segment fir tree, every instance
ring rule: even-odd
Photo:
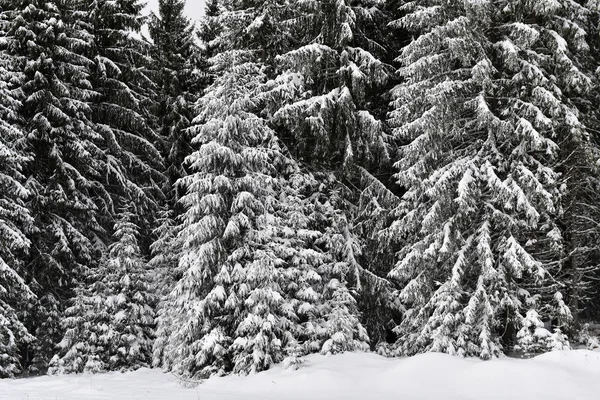
[[[79,39],[84,34],[68,23],[71,11],[69,3],[50,1],[24,0],[10,3],[4,10],[9,25],[6,35],[7,53],[21,61],[18,67],[24,74],[21,86],[23,101],[18,113],[24,122],[23,129],[33,158],[24,171],[29,180],[30,197],[27,202],[37,230],[31,235],[32,244],[30,254],[26,264],[27,280],[38,297],[38,302],[30,313],[27,323],[37,338],[32,370],[44,368],[60,333],[58,322],[63,302],[71,297],[75,282],[93,262],[95,250],[92,239],[101,229],[96,218],[97,208],[94,199],[103,196],[103,189],[95,184],[99,171],[103,170],[99,149],[95,143],[97,139],[89,119],[91,112],[87,103],[93,94],[87,71],[92,62],[75,51],[83,44]]]
[[[207,0],[205,7],[205,16],[199,23],[198,34],[198,38],[200,41],[202,65],[205,67],[209,67],[209,61],[216,53],[219,41],[217,40],[221,32],[222,25],[219,21],[218,17],[221,13],[223,6],[221,0]]]
[[[201,71],[197,71],[198,57],[198,50],[194,43],[194,32],[191,23],[184,15],[185,2],[181,0],[159,0],[159,15],[153,15],[149,25],[150,34],[154,44],[153,50],[154,60],[158,63],[158,67],[156,80],[158,97],[157,101],[158,131],[166,146],[164,153],[166,162],[166,174],[170,182],[170,190],[175,190],[174,183],[185,174],[183,159],[191,153],[190,139],[186,133],[186,129],[190,126],[193,115],[193,106],[198,93],[200,93],[202,80]],[[173,193],[166,193],[173,205],[180,196]]]
[[[221,374],[234,370],[238,372],[259,371],[282,359],[281,347],[285,329],[278,267],[281,262],[268,246],[274,234],[268,230],[268,219],[277,205],[277,192],[281,190],[273,163],[281,164],[284,171],[288,168],[273,132],[253,112],[256,106],[251,97],[264,77],[259,64],[252,62],[252,53],[244,49],[228,51],[213,57],[213,67],[220,75],[199,103],[200,113],[192,130],[199,149],[187,158],[192,173],[182,179],[188,192],[181,200],[186,209],[183,228],[179,234],[183,240],[178,264],[184,274],[162,305],[159,314],[158,339],[155,346],[155,363],[184,375],[202,375]],[[229,23],[220,38],[224,46],[234,47],[238,37],[232,34],[248,16],[241,11],[240,15],[229,14]]]
[[[567,103],[558,114],[566,122],[557,128],[560,149],[556,169],[561,173],[562,195],[562,212],[559,222],[564,242],[559,279],[565,286],[565,301],[573,311],[574,329],[565,331],[573,335],[575,329],[580,329],[579,314],[585,320],[591,318],[598,309],[594,304],[597,287],[599,249],[596,245],[600,234],[596,221],[600,219],[597,206],[600,181],[600,173],[597,162],[600,152],[597,133],[599,126],[595,95],[598,82],[595,59],[598,53],[598,39],[588,33],[596,30],[600,13],[598,6],[592,3],[561,2],[560,7],[544,18],[541,40],[546,36],[550,38],[548,47],[552,54],[543,67],[557,78],[555,84],[559,91],[557,97],[560,101]]]
[[[506,81],[501,96],[508,96],[506,108],[515,110],[520,117],[530,119],[535,128],[548,136],[558,144],[554,168],[559,177],[560,207],[557,211],[556,226],[546,240],[539,238],[538,249],[548,240],[552,249],[560,251],[560,264],[553,268],[554,283],[536,292],[546,304],[544,308],[546,321],[550,320],[555,336],[559,331],[574,334],[580,299],[589,283],[590,262],[586,260],[593,252],[593,247],[589,248],[581,232],[590,227],[587,217],[594,207],[590,207],[598,181],[598,170],[593,160],[598,153],[597,145],[590,140],[588,124],[594,126],[594,118],[585,99],[596,81],[588,65],[591,56],[590,49],[583,27],[591,24],[595,16],[589,8],[570,1],[560,1],[545,5],[534,3],[512,4],[501,9],[498,31],[505,36],[497,45],[504,59],[502,73],[513,77]],[[556,345],[547,343],[547,349],[554,349]],[[530,21],[533,15],[537,21]]]
[[[181,199],[187,210],[182,231],[183,246],[178,265],[186,272],[163,304],[159,320],[159,333],[155,354],[163,358],[157,362],[181,374],[206,376],[215,373],[260,371],[281,360],[286,315],[280,288],[279,259],[270,247],[275,238],[271,222],[281,184],[273,174],[277,164],[285,162],[273,134],[261,120],[245,109],[253,105],[248,97],[259,72],[253,63],[240,63],[237,58],[228,58],[234,66],[215,82],[212,89],[201,102],[203,113],[197,118],[196,139],[201,148],[187,159],[193,173],[183,179],[189,193]]]
[[[98,269],[93,272],[89,281],[81,283],[73,305],[66,310],[67,317],[63,322],[66,332],[60,344],[61,354],[54,357],[51,363],[50,373],[95,372],[118,370],[123,371],[148,366],[151,361],[151,350],[154,333],[154,297],[150,290],[148,271],[138,245],[138,227],[132,223],[133,215],[129,213],[123,213],[114,228],[114,243],[108,248],[108,254]]]
[[[176,217],[174,217],[175,212],[172,210],[164,210],[159,212],[157,221],[158,227],[153,231],[154,235],[157,239],[151,244],[150,248],[152,256],[148,263],[153,272],[154,286],[160,299],[169,292],[177,281],[181,278],[182,272],[178,267],[178,259],[181,249],[181,237],[178,236],[181,229],[181,225]]]
[[[402,321],[396,330],[398,336],[397,349],[400,354],[412,354],[429,350],[488,358],[502,352],[502,346],[525,336],[514,335],[523,325],[527,313],[536,313],[544,320],[559,319],[561,325],[568,324],[571,316],[555,283],[562,240],[556,221],[560,211],[559,174],[553,169],[557,158],[556,127],[569,120],[560,110],[568,111],[568,106],[553,101],[556,89],[539,64],[543,57],[535,53],[533,45],[539,37],[535,27],[513,22],[500,22],[520,17],[495,3],[473,1],[454,7],[438,1],[414,1],[402,6],[406,15],[394,23],[418,34],[417,39],[403,49],[399,58],[402,66],[399,72],[406,80],[392,91],[395,98],[390,120],[397,138],[405,143],[397,163],[399,184],[408,189],[397,212],[397,220],[388,231],[389,237],[405,243],[398,255],[398,263],[389,275],[403,286],[397,296],[406,308]],[[529,9],[521,15],[548,11]]]
[[[365,225],[359,226],[359,218],[381,223],[384,213],[374,214],[372,204],[383,197],[389,199],[388,191],[375,175],[389,168],[389,139],[382,121],[383,111],[381,92],[385,90],[390,78],[390,68],[381,60],[385,57],[384,34],[378,27],[384,24],[385,16],[375,1],[321,1],[294,2],[290,19],[293,29],[290,35],[301,39],[293,43],[290,50],[277,57],[279,67],[278,76],[267,85],[271,103],[272,122],[281,132],[282,139],[296,158],[310,167],[331,174],[336,183],[327,188],[329,197],[337,197],[342,201],[332,202],[343,213],[339,215],[350,229],[347,235],[356,240],[357,248],[363,248],[371,233],[365,230]],[[385,277],[389,267],[376,263],[370,263],[368,258],[358,252],[353,267],[358,268],[360,277],[355,283],[378,297],[377,301],[360,303],[369,307],[368,313],[380,312],[382,308],[375,305],[384,303],[390,286]],[[377,319],[370,324],[374,331],[385,322]],[[379,276],[375,273],[376,265],[385,272]],[[372,202],[359,201],[369,196]],[[356,291],[353,295],[360,299],[361,293]],[[378,247],[374,247],[371,255],[376,253]],[[390,262],[381,257],[379,261]],[[343,287],[348,282],[340,281]]]
[[[22,365],[19,356],[19,349],[34,339],[25,326],[23,316],[28,304],[34,301],[34,295],[23,278],[23,261],[30,247],[30,242],[27,235],[32,229],[33,222],[25,203],[30,194],[25,185],[25,177],[23,173],[25,166],[31,159],[27,151],[25,137],[21,128],[22,124],[19,114],[21,93],[19,89],[23,76],[15,70],[19,62],[6,53],[5,42],[0,42],[0,67],[0,378],[12,377],[22,372]],[[4,31],[7,15],[1,15],[0,24],[0,35],[4,36]]]
[[[324,285],[322,289],[323,298],[319,307],[319,314],[323,321],[323,341],[319,351],[324,354],[333,354],[348,351],[369,350],[369,337],[361,322],[356,299],[357,291],[361,291],[362,269],[357,260],[360,256],[361,248],[358,239],[352,234],[348,221],[343,213],[331,207],[329,217],[331,221],[323,236],[318,240],[326,247],[326,253],[331,257],[319,269]],[[355,288],[350,288],[350,282],[354,282]]]
[[[190,135],[187,130],[191,124],[194,111],[194,104],[206,80],[205,71],[199,70],[203,66],[199,59],[199,50],[194,42],[194,31],[190,22],[184,15],[184,1],[176,0],[160,0],[158,15],[153,15],[149,25],[150,34],[153,41],[153,59],[159,64],[154,72],[157,89],[156,107],[154,111],[158,119],[158,133],[162,140],[163,153],[166,165],[165,174],[168,180],[164,189],[168,207],[160,213],[160,224],[155,231],[156,240],[151,246],[153,257],[150,261],[150,265],[157,270],[157,286],[162,286],[160,292],[165,294],[172,289],[173,285],[181,276],[177,271],[177,257],[179,253],[176,242],[177,233],[180,228],[178,218],[182,210],[178,201],[182,194],[176,185],[177,180],[185,175],[184,158],[192,152]]]
[[[189,192],[181,199],[186,208],[183,228],[180,233],[182,248],[179,263],[183,276],[161,306],[157,344],[155,348],[156,363],[181,374],[205,376],[213,374],[258,372],[287,357],[294,362],[303,354],[317,351],[334,352],[365,347],[366,335],[356,316],[355,301],[349,294],[344,275],[354,267],[343,262],[333,207],[320,193],[324,188],[309,174],[303,172],[279,141],[275,133],[259,114],[267,105],[273,93],[267,75],[277,53],[287,46],[290,35],[279,22],[290,12],[285,2],[270,1],[229,10],[215,18],[225,22],[215,46],[222,51],[212,58],[212,69],[218,77],[197,105],[200,113],[192,130],[196,135],[194,142],[201,147],[186,159],[192,172],[182,180]]]
[[[154,216],[163,202],[162,186],[165,180],[163,160],[157,148],[161,139],[154,130],[155,120],[151,112],[154,107],[155,85],[150,76],[150,45],[135,37],[134,33],[139,33],[144,21],[141,12],[144,5],[137,0],[112,1],[104,0],[78,0],[78,12],[76,16],[89,33],[86,40],[92,43],[86,54],[95,62],[90,67],[90,82],[97,95],[91,99],[92,120],[102,141],[103,159],[106,165],[102,183],[108,189],[111,196],[107,203],[104,224],[108,231],[114,223],[118,203],[129,202],[133,207],[132,212],[137,216],[140,229],[149,233],[154,227]],[[141,247],[147,250],[150,235],[143,235]]]
[[[389,74],[388,67],[377,57],[386,50],[377,40],[379,35],[367,36],[371,27],[382,21],[382,14],[373,2],[348,2],[344,0],[299,2],[295,10],[295,18],[302,26],[298,34],[303,38],[299,46],[280,55],[278,60],[283,70],[274,84],[281,86],[275,107],[279,108],[274,115],[275,122],[284,126],[290,133],[289,144],[298,158],[315,165],[323,165],[331,170],[349,169],[355,165],[368,166],[384,164],[388,156],[386,138],[381,121],[374,114],[373,95],[385,87]]]

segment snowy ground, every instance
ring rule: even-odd
[[[288,400],[417,400],[485,400],[489,399],[508,400],[600,400],[600,352],[579,350],[548,353],[530,360],[502,359],[485,362],[474,359],[463,359],[441,354],[427,354],[405,359],[386,359],[374,354],[354,353],[329,357],[317,355],[310,356],[306,365],[295,371],[277,367],[269,371],[247,377],[234,376],[210,379],[195,388],[186,388],[172,375],[149,369],[128,373],[114,373],[95,375],[78,375],[10,380],[0,380],[0,399],[17,400],[136,400]]]

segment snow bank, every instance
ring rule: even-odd
[[[463,359],[442,354],[430,353],[406,359],[387,359],[374,354],[348,353],[329,357],[318,355],[309,356],[306,364],[298,370],[287,370],[280,366],[268,371],[247,377],[233,376],[208,379],[195,388],[184,388],[174,375],[155,370],[145,369],[128,373],[90,374],[10,380],[0,380],[0,400],[135,400],[268,400],[272,399],[291,400],[426,400],[518,400],[600,400],[600,352],[579,350],[553,352],[528,360],[504,358],[485,362],[477,359]]]

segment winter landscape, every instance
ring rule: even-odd
[[[600,399],[600,0],[205,0],[155,0],[148,7],[142,0],[0,0],[0,379],[0,399],[389,399]]]

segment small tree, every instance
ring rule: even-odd
[[[78,290],[74,305],[66,311],[67,317],[64,322],[66,333],[60,345],[62,352],[54,357],[51,363],[51,373],[62,373],[87,371],[92,372],[135,369],[150,365],[152,342],[154,335],[154,297],[150,290],[148,273],[137,242],[138,228],[131,221],[133,216],[129,213],[123,213],[115,226],[114,243],[108,248],[108,255],[89,279],[90,286],[82,285]]]

